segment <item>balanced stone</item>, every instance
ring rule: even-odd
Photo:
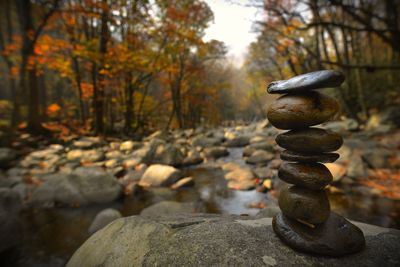
[[[297,76],[287,80],[283,80],[277,81],[270,83],[267,89],[268,93],[275,94],[279,94],[297,92],[301,92],[316,89],[340,86],[344,80],[344,76],[341,72],[333,70],[323,70],[321,71],[317,71]]]
[[[330,97],[314,91],[310,91],[302,94],[290,94],[282,96],[271,104],[268,110],[267,116],[272,125],[280,129],[300,129],[305,128],[322,123],[330,119],[335,115],[339,108],[337,101]]]
[[[318,128],[305,128],[307,129],[293,130],[277,135],[276,140],[277,144],[282,147],[289,150],[301,153],[318,153],[329,152],[334,151],[340,148],[343,143],[342,137],[338,134],[331,131]]]
[[[315,228],[311,228],[288,218],[281,213],[274,217],[273,222],[273,228],[275,232],[283,242],[300,251],[324,255],[335,256],[340,256],[357,252],[361,250],[365,247],[365,239],[361,230],[346,219],[333,212],[331,212],[327,220],[323,223],[315,226]]]
[[[287,150],[285,150],[281,152],[280,157],[282,160],[296,162],[312,163],[314,162],[329,163],[334,162],[338,159],[340,155],[337,153],[314,153],[310,154],[304,153],[300,153]]]
[[[301,187],[295,185],[285,189],[281,190],[280,195],[278,201],[279,206],[285,216],[312,224],[318,224],[322,223],[328,219],[330,211],[330,205],[325,191],[321,190],[317,191]]]
[[[322,189],[330,183],[333,179],[332,175],[328,169],[323,164],[315,163],[293,163],[285,162],[280,165],[278,173],[279,178],[284,181],[288,183],[297,185],[311,189],[316,190]]]

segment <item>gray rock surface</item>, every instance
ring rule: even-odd
[[[245,216],[225,216],[206,214],[176,216],[153,219],[136,216],[118,219],[93,235],[78,249],[67,264],[67,267],[84,266],[88,267],[95,266],[286,266],[336,266],[340,267],[367,266],[400,266],[400,231],[359,223],[355,224],[362,229],[366,238],[366,248],[359,253],[341,258],[318,257],[295,251],[283,244],[272,230],[272,218],[256,218]]]
[[[228,154],[229,156],[229,152],[225,147],[221,146],[216,146],[218,147],[208,147],[203,150],[204,156],[207,158],[214,158],[214,159],[227,156]]]
[[[273,153],[262,150],[257,150],[253,152],[250,157],[246,159],[246,163],[251,164],[266,164],[274,158],[274,154]]]
[[[165,201],[160,202],[152,205],[142,210],[140,214],[141,216],[150,217],[154,217],[186,213],[197,213],[204,212],[205,208],[202,203],[188,202]]]
[[[275,94],[273,93],[280,94],[296,92],[301,92],[309,90],[331,87],[335,87],[339,86],[344,81],[345,77],[341,72],[334,70],[322,70],[308,73],[301,75],[296,76],[287,80],[282,80],[273,82],[269,84],[267,89],[268,93]]]
[[[114,200],[119,197],[122,188],[115,178],[100,168],[94,167],[79,167],[70,174],[64,174],[60,173],[52,175],[46,182],[34,191],[30,200],[30,203],[36,206],[51,205],[58,203],[69,205],[83,205],[93,203],[106,203]]]
[[[110,208],[103,210],[96,215],[88,230],[89,234],[92,234],[101,229],[113,221],[122,217],[121,213],[117,210]]]
[[[0,188],[0,241],[0,253],[13,248],[17,246],[21,243],[21,227],[19,217],[19,212],[21,208],[21,201],[18,193],[10,189]]]
[[[0,168],[5,168],[9,167],[10,163],[16,158],[16,154],[15,151],[9,148],[0,148]]]

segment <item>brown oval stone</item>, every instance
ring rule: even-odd
[[[330,172],[327,167],[322,164],[316,163],[294,163],[284,162],[280,167],[278,173],[279,178],[288,183],[297,185],[305,187],[314,190],[318,190],[322,189],[326,186],[331,182],[333,178]]]
[[[280,134],[276,137],[276,141],[278,145],[286,149],[297,152],[304,153],[321,153],[334,151],[340,148],[343,143],[343,139],[340,135],[336,133],[331,131],[318,128],[305,128],[307,129],[293,130]]]
[[[322,190],[317,191],[297,186],[292,186],[281,190],[278,202],[279,206],[283,213],[285,215],[290,218],[302,220],[311,224],[318,224],[322,223],[328,219],[330,211],[330,206],[326,192]]]
[[[295,162],[312,163],[317,162],[326,163],[330,163],[334,162],[338,159],[340,155],[337,153],[318,153],[308,154],[295,152],[287,150],[285,150],[281,152],[280,157],[282,160]]]
[[[272,223],[274,231],[284,243],[297,250],[305,252],[331,256],[340,256],[361,251],[365,246],[365,239],[362,231],[349,221],[333,212],[331,212],[327,221],[312,228],[289,218],[280,213],[275,216]]]
[[[332,118],[339,108],[337,101],[330,97],[315,91],[312,91],[301,94],[288,94],[281,97],[274,101],[270,106],[268,110],[267,116],[272,125],[280,129],[299,129],[304,128],[322,123]]]

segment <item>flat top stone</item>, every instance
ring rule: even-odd
[[[267,88],[267,92],[271,94],[280,94],[305,91],[309,90],[340,86],[345,79],[344,75],[340,72],[335,70],[322,70],[308,73],[296,76],[287,80],[283,80],[275,81],[269,84]]]
[[[392,229],[372,226],[363,224],[357,224],[365,234],[366,240],[366,248],[360,252],[345,257],[337,258],[315,256],[296,251],[282,243],[278,237],[273,231],[271,218],[256,218],[248,216],[231,216],[204,214],[196,214],[192,215],[178,215],[162,218],[152,219],[135,216],[118,219],[97,232],[84,243],[75,253],[66,266],[203,266],[334,266],[346,267],[351,266],[400,266],[400,231]]]

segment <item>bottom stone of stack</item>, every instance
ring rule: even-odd
[[[311,228],[305,225],[287,217],[281,213],[278,213],[273,219],[273,228],[275,232],[284,243],[293,248],[300,251],[328,256],[340,256],[355,253],[361,251],[365,246],[365,239],[362,231],[357,227],[343,217],[333,212],[331,212],[328,219],[323,223],[315,226],[315,228]]]

